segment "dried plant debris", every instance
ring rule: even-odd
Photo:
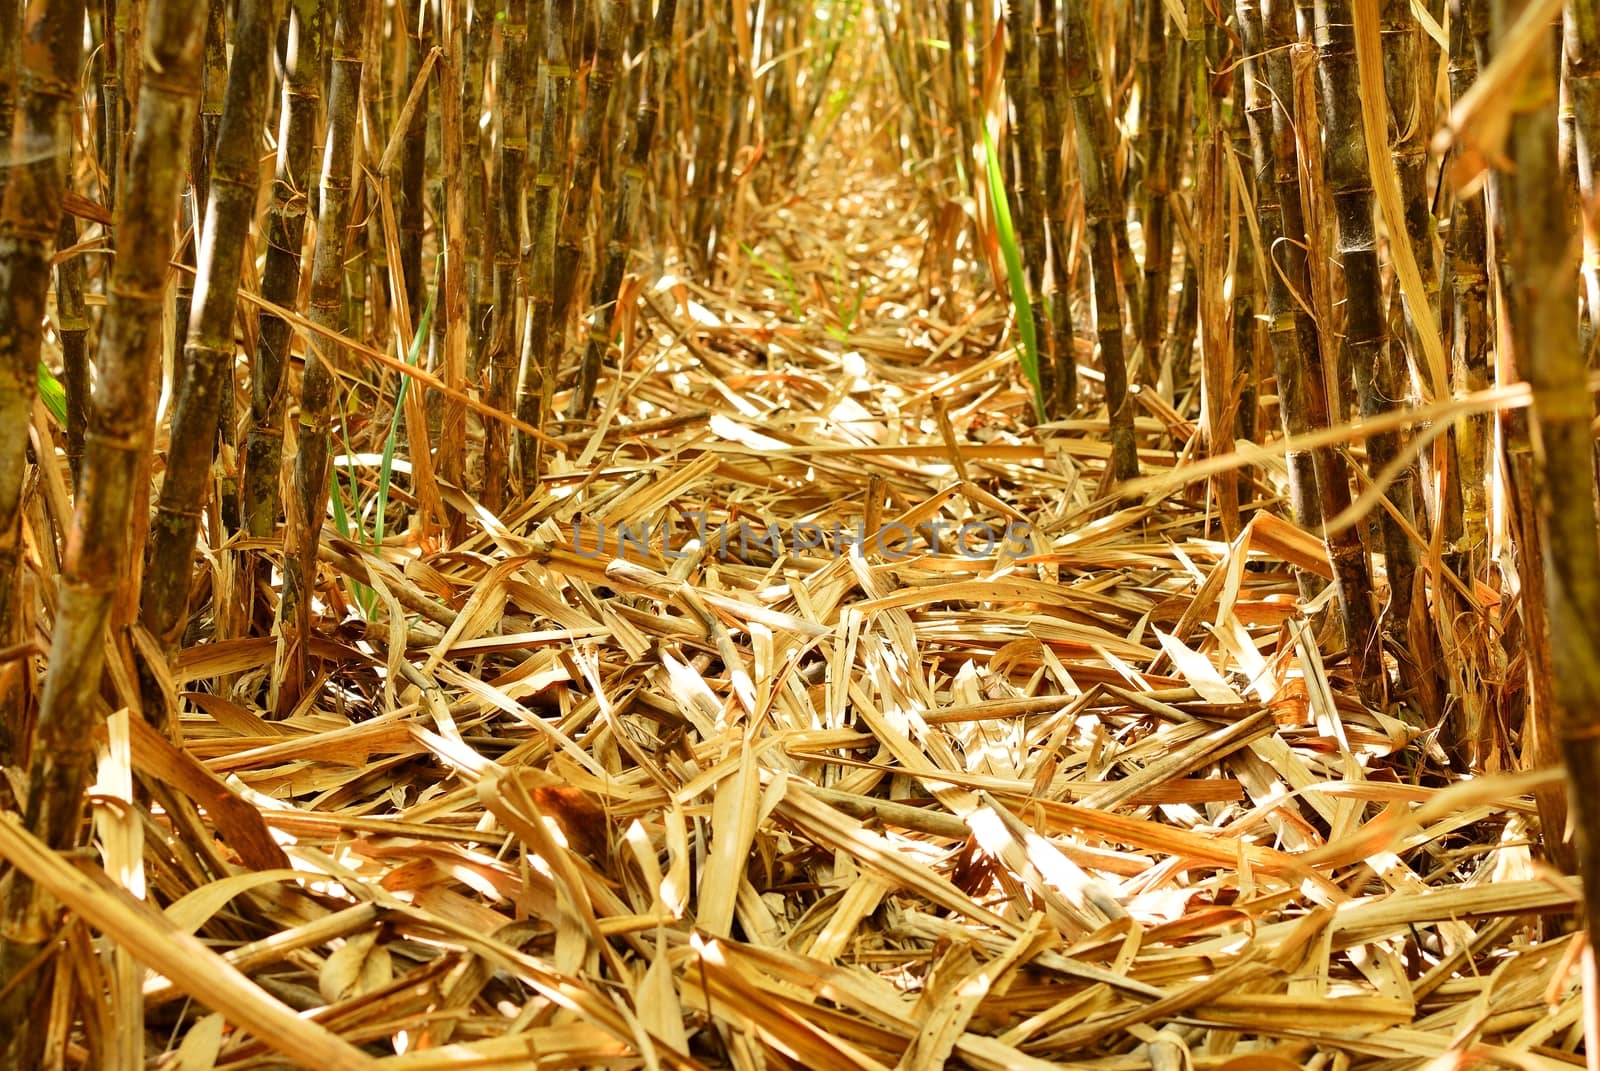
[[[989,357],[1000,323],[983,308],[958,325],[904,313],[903,277],[886,266],[862,299],[874,314],[847,343],[785,318],[762,274],[719,296],[686,282],[651,295],[634,378],[529,498],[472,526],[455,545],[325,543],[323,581],[376,591],[371,614],[323,599],[313,651],[323,682],[287,720],[262,707],[276,644],[269,638],[197,642],[181,651],[170,686],[186,700],[179,748],[126,714],[111,720],[96,795],[97,832],[115,881],[44,852],[13,820],[0,825],[0,853],[132,957],[100,1030],[70,1043],[75,1060],[111,1047],[124,1008],[173,1043],[157,1066],[474,1067],[1277,1067],[1464,1060],[1565,1067],[1579,1026],[1576,939],[1555,924],[1574,909],[1575,886],[1530,860],[1531,794],[1552,778],[1507,773],[1448,784],[1428,730],[1358,700],[1348,659],[1302,614],[1290,565],[1329,575],[1321,545],[1261,508],[1227,541],[1203,502],[1179,491],[1116,507],[1095,493],[1111,455],[1067,428],[1035,437],[1016,424],[1027,390]],[[814,219],[777,210],[762,225],[817,253],[788,262],[797,286],[827,270],[827,247],[881,262],[904,254],[863,186]],[[1138,421],[1147,473],[1183,453],[1171,427]],[[59,950],[86,984],[118,967],[93,957],[80,925]],[[133,782],[160,786],[144,822],[123,820]],[[131,897],[136,873],[160,912]]]

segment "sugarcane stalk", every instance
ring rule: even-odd
[[[1410,0],[1382,0],[1379,34],[1384,72],[1384,92],[1389,100],[1389,146],[1402,202],[1406,239],[1418,267],[1430,312],[1440,312],[1440,274],[1434,248],[1434,213],[1429,201],[1427,137],[1432,126],[1432,106],[1438,69],[1437,59],[1411,8]],[[1414,499],[1423,488],[1432,487],[1436,473],[1441,495],[1431,514],[1451,547],[1461,539],[1461,462],[1456,454],[1456,437],[1451,433],[1436,442],[1428,467],[1405,475]],[[1413,311],[1403,303],[1400,284],[1389,288],[1390,335],[1405,339],[1405,352],[1418,355],[1422,347]],[[1413,396],[1404,354],[1395,354],[1389,363],[1395,374],[1394,394],[1398,404]]]
[[[452,393],[444,399],[440,433],[435,464],[441,477],[461,487],[465,481],[467,426],[465,399],[468,358],[466,193],[459,166],[439,167],[443,253],[443,284],[440,319],[443,323],[441,377]],[[452,88],[459,84],[461,64],[466,52],[465,24],[460,9],[454,4],[435,5],[433,18],[440,19],[441,37],[446,44],[438,72],[441,86]],[[452,92],[441,93],[438,123],[441,160],[456,162],[462,158],[463,138],[460,95]],[[452,535],[459,537],[465,534],[460,513],[451,514]]]
[[[1427,59],[1433,53],[1408,0],[1382,0],[1380,34],[1386,94],[1390,107],[1390,134],[1391,154],[1401,194],[1405,231],[1431,311],[1440,309],[1440,277],[1435,255],[1435,223],[1430,203],[1428,138],[1432,125],[1432,101],[1438,64]],[[1458,543],[1461,529],[1460,465],[1454,434],[1438,441],[1423,480],[1410,476],[1413,498],[1419,497],[1421,487],[1431,485],[1426,475],[1441,467],[1442,492],[1433,514],[1450,544]],[[1398,327],[1403,325],[1407,353],[1419,354],[1421,345],[1413,312],[1401,301],[1401,286],[1391,286],[1389,320]],[[1405,361],[1398,353],[1389,361],[1395,372],[1397,402],[1411,396]]]
[[[920,96],[916,89],[918,72],[902,29],[890,12],[888,0],[869,0],[887,49],[887,56],[903,106],[912,114],[907,134],[917,160],[928,160],[933,155],[927,142],[927,135],[919,102]]]
[[[1196,146],[1196,212],[1210,233],[1200,239],[1194,258],[1201,299],[1199,309],[1202,412],[1202,434],[1205,447],[1213,456],[1231,453],[1234,447],[1234,421],[1238,403],[1237,358],[1231,320],[1232,306],[1222,298],[1229,269],[1230,245],[1226,238],[1231,216],[1229,205],[1231,185],[1225,158],[1231,149],[1225,128],[1215,124],[1206,143]],[[1238,476],[1228,472],[1211,481],[1209,498],[1215,505],[1225,539],[1232,541],[1240,529]]]
[[[1528,413],[1524,408],[1510,408],[1497,412],[1499,455],[1496,461],[1501,478],[1508,542],[1517,549],[1516,573],[1520,584],[1518,607],[1523,626],[1526,694],[1519,745],[1520,761],[1529,768],[1544,768],[1561,762],[1561,749],[1556,733],[1554,672],[1544,557],[1549,546],[1542,530]],[[1506,325],[1526,322],[1521,306],[1526,292],[1517,284],[1509,249],[1515,227],[1510,218],[1516,192],[1506,169],[1489,168],[1484,186],[1491,251],[1488,288],[1498,343],[1491,348],[1498,386],[1524,381],[1525,357],[1507,336]],[[1486,0],[1477,0],[1465,22],[1480,71],[1491,62],[1510,21],[1507,12]],[[1547,831],[1567,829],[1568,803],[1564,790],[1547,790],[1535,794],[1540,826]],[[1568,873],[1578,866],[1573,844],[1559,833],[1541,838],[1543,851],[1553,864]]]
[[[723,87],[725,119],[721,133],[720,181],[727,190],[742,152],[746,151],[747,132],[764,116],[764,109],[757,105],[753,92],[756,81],[756,62],[754,56],[748,64],[740,48],[745,35],[759,33],[759,27],[730,18],[725,26],[732,40],[729,49],[727,79]],[[804,136],[786,148],[780,174],[786,177],[795,175],[805,149],[816,151],[827,144],[827,132],[822,137],[809,141]],[[730,208],[738,219],[743,210],[735,198],[722,198],[711,204],[711,223],[719,236],[725,232],[725,217]],[[830,24],[842,3],[847,5],[846,12],[859,15],[866,0],[827,0]],[[825,70],[831,71],[846,30],[839,30],[837,36],[830,37],[828,47],[832,52],[826,62]],[[823,102],[818,95],[800,122],[808,124],[815,111]],[[766,35],[750,38],[753,44],[759,40],[768,48]],[[865,26],[864,19],[852,19],[850,25]],[[776,174],[759,180],[777,179]]]
[[[950,83],[951,119],[958,132],[958,143],[961,149],[961,168],[970,170],[976,143],[972,119],[972,98],[966,42],[967,0],[944,0],[944,20]],[[1048,32],[1052,38],[1050,48],[1059,49],[1059,43],[1055,41],[1055,0],[1040,0],[1040,34]],[[1059,114],[1060,103],[1046,96],[1046,111],[1053,106]],[[1048,117],[1046,122],[1059,132],[1060,123],[1050,124]],[[1040,53],[1043,58],[1046,46],[1041,40]],[[1041,66],[1041,80],[1046,76],[1045,68]],[[1058,61],[1052,61],[1052,67],[1058,66]]]
[[[1487,389],[1493,380],[1490,348],[1493,337],[1489,322],[1487,254],[1488,238],[1483,191],[1473,191],[1470,195],[1456,194],[1448,239],[1451,274],[1451,359],[1454,390],[1457,396]],[[1477,576],[1488,552],[1488,522],[1493,474],[1493,417],[1488,413],[1464,416],[1455,427],[1462,509],[1460,539],[1454,550],[1466,566],[1464,575]],[[1472,36],[1487,19],[1484,0],[1451,0],[1449,81],[1452,98],[1460,101],[1478,75]],[[1459,162],[1461,151],[1459,145],[1452,149],[1450,164]]]
[[[563,201],[561,184],[569,158],[569,117],[573,78],[570,43],[574,27],[581,22],[574,0],[550,0],[544,27],[544,61],[540,73],[541,127],[530,217],[531,260],[528,281],[528,311],[520,359],[517,416],[527,424],[543,429],[549,413],[564,329],[554,319],[556,234]],[[524,484],[536,478],[542,461],[540,440],[525,434],[517,435],[519,466]]]
[[[91,408],[81,483],[66,544],[49,665],[30,763],[24,827],[52,850],[64,850],[77,842],[94,754],[107,617],[134,554],[129,535],[135,508],[143,508],[145,490],[135,482],[152,441],[161,315],[173,246],[173,231],[201,89],[204,25],[178,0],[152,0],[140,57],[146,69],[133,140],[119,254],[112,269],[96,364],[98,375]],[[0,1068],[42,1067],[53,967],[26,970],[52,937],[56,912],[51,900],[20,873],[12,873],[0,929],[0,1019],[8,1028],[0,1043]],[[75,5],[42,5],[44,9],[69,7],[64,26],[46,12],[24,45],[25,69],[35,76],[67,73],[66,94],[74,92],[82,13]],[[13,175],[7,205],[18,200],[25,191]],[[56,220],[51,216],[45,240],[55,237]],[[51,49],[51,56],[28,54],[38,48]]]
[[[707,12],[709,18],[699,41],[699,64],[704,70],[700,90],[695,96],[695,136],[693,158],[693,174],[689,190],[692,205],[685,245],[701,266],[708,268],[715,262],[716,239],[712,221],[721,187],[720,166],[723,156],[723,137],[729,113],[727,88],[731,79],[730,44],[725,41],[723,24],[728,17],[726,11]]]
[[[658,0],[649,38],[648,81],[642,93],[623,156],[624,164],[613,200],[611,224],[602,263],[591,292],[592,319],[569,414],[576,418],[588,413],[592,407],[601,365],[611,344],[618,297],[636,222],[668,70],[668,50],[678,0]]]
[[[461,87],[461,114],[466,196],[466,216],[468,255],[468,299],[471,312],[469,375],[478,378],[487,345],[493,295],[491,285],[485,283],[485,265],[492,262],[490,243],[488,176],[480,121],[484,111],[484,85],[493,19],[493,0],[470,0],[468,7],[467,48]]]
[[[1346,287],[1344,344],[1355,379],[1362,418],[1370,419],[1392,410],[1399,399],[1400,385],[1395,349],[1386,337],[1376,228],[1374,222],[1370,172],[1362,121],[1350,0],[1318,0],[1316,27],[1322,105],[1326,115],[1325,168],[1338,222],[1338,252]],[[1378,515],[1390,590],[1388,618],[1391,628],[1403,630],[1408,622],[1417,554],[1403,527],[1416,525],[1412,483],[1408,469],[1387,491],[1389,507]],[[1368,468],[1373,477],[1384,471],[1399,453],[1400,441],[1395,433],[1378,433],[1368,439]]]
[[[20,46],[21,28],[21,6],[14,1],[0,5],[0,150],[10,151],[15,126],[21,64]],[[9,179],[11,168],[0,168],[0,203],[3,203],[5,189]]]
[[[528,148],[527,79],[532,65],[528,55],[527,0],[506,0],[501,21],[502,48],[499,85],[501,130],[494,167],[497,190],[494,217],[493,291],[494,301],[488,344],[488,402],[501,411],[513,410],[517,367],[516,333],[518,298],[518,275],[522,244],[522,205]],[[485,428],[484,475],[481,494],[486,507],[497,512],[506,500],[509,484],[510,433],[504,424],[495,421]]]
[[[292,309],[297,303],[317,126],[321,100],[322,43],[325,24],[331,12],[328,0],[290,4],[274,182],[266,226],[266,253],[261,285],[262,298],[275,306]],[[262,313],[251,376],[251,422],[246,442],[243,518],[252,537],[269,538],[277,528],[281,506],[280,475],[282,463],[287,377],[292,339],[290,323],[272,313]]]
[[[1578,187],[1582,198],[1581,222],[1585,239],[1582,264],[1584,329],[1586,339],[1593,336],[1596,322],[1600,320],[1600,218],[1597,214],[1596,199],[1600,194],[1600,4],[1590,0],[1574,0],[1566,5],[1563,32],[1566,92],[1570,99],[1573,128],[1572,142]]]
[[[374,202],[378,194],[365,182],[357,182],[352,192],[352,219],[366,221],[364,226],[355,225],[347,239],[345,295],[356,318],[351,321],[359,337],[379,340],[389,335],[395,308],[405,297],[394,293],[382,213]],[[370,133],[392,130],[396,108],[393,97],[404,92],[393,84],[405,71],[405,51],[411,38],[404,15],[397,10],[392,21],[393,51],[399,54],[392,64],[385,62],[386,47],[391,37],[391,21],[383,4],[370,5],[363,39],[366,43],[361,94],[365,125]],[[390,197],[395,185],[391,180]]]
[[[1154,376],[1160,368],[1162,347],[1165,337],[1172,277],[1172,226],[1168,203],[1181,140],[1174,136],[1185,84],[1184,40],[1175,36],[1169,44],[1164,7],[1158,1],[1146,5],[1143,45],[1146,77],[1140,132],[1146,148],[1142,181],[1144,244],[1142,315],[1138,323],[1143,375]]]
[[[1402,195],[1406,232],[1432,305],[1437,305],[1439,281],[1434,254],[1433,224],[1427,180],[1428,160],[1428,139],[1432,126],[1431,93],[1434,85],[1433,68],[1424,63],[1424,38],[1409,0],[1382,0],[1380,29],[1386,94],[1390,106],[1391,152]]]
[[[1532,388],[1529,429],[1543,543],[1544,594],[1550,649],[1553,705],[1538,733],[1558,741],[1569,778],[1579,874],[1584,880],[1585,916],[1600,919],[1600,801],[1591,789],[1600,773],[1600,716],[1593,699],[1600,691],[1600,549],[1596,542],[1591,426],[1593,409],[1578,328],[1577,243],[1570,241],[1565,200],[1551,194],[1559,185],[1556,66],[1550,50],[1535,48],[1524,69],[1525,79],[1512,107],[1502,185],[1508,276],[1503,284],[1514,293],[1509,334],[1513,357]],[[1492,5],[1494,33],[1499,36],[1527,5],[1517,0],[1502,0]],[[1544,829],[1547,844],[1562,837],[1560,828]],[[1591,1016],[1600,996],[1590,992],[1586,1001]],[[1593,963],[1588,964],[1586,984],[1593,984]]]
[[[1065,418],[1076,407],[1077,389],[1076,343],[1071,307],[1071,286],[1067,244],[1070,208],[1068,193],[1062,174],[1062,150],[1067,131],[1060,90],[1062,60],[1056,0],[1040,0],[1035,49],[1038,59],[1039,96],[1043,102],[1042,157],[1043,198],[1050,252],[1052,294],[1049,307],[1050,345],[1042,348],[1041,357],[1048,355],[1049,375],[1040,375],[1046,386],[1046,414],[1053,419]]]
[[[1192,360],[1198,325],[1200,295],[1197,279],[1195,259],[1185,251],[1180,257],[1183,263],[1183,272],[1180,279],[1179,296],[1166,342],[1161,370],[1156,382],[1157,387],[1164,395],[1177,399],[1190,392],[1193,377]]]
[[[1117,279],[1117,237],[1110,165],[1112,145],[1106,140],[1109,123],[1105,113],[1095,48],[1089,33],[1088,0],[1068,0],[1066,8],[1065,77],[1074,112],[1079,172],[1083,190],[1085,227],[1090,236],[1095,325],[1104,376],[1112,446],[1112,472],[1117,480],[1136,478],[1139,467],[1123,340],[1123,319]]]
[[[0,206],[0,648],[20,642],[23,623],[31,618],[24,603],[29,590],[22,577],[22,511],[27,466],[28,434],[36,391],[52,242],[56,240],[72,142],[72,118],[81,52],[83,9],[80,3],[63,2],[29,7],[18,27],[20,56],[15,137],[9,142],[8,177]],[[0,710],[14,717],[0,717],[0,765],[13,765],[26,759],[26,724],[19,724],[25,707],[23,662],[11,662],[0,678]]]
[[[1112,70],[1112,78],[1102,78],[1102,47],[1112,44],[1111,63],[1124,56],[1130,64],[1135,57],[1132,50],[1114,50],[1119,33],[1101,34],[1087,12],[1082,22],[1091,34],[1087,43],[1088,58],[1098,90],[1099,106],[1089,112],[1094,126],[1093,142],[1110,150],[1101,162],[1106,175],[1106,193],[1120,281],[1122,301],[1126,311],[1125,324],[1138,325],[1144,316],[1140,283],[1142,271],[1133,251],[1128,228],[1128,211],[1124,190],[1124,176],[1117,166],[1119,138],[1113,120],[1114,115],[1120,113],[1119,88],[1130,83],[1125,72]],[[1100,17],[1132,16],[1130,5],[1100,5]],[[1120,32],[1120,40],[1133,40],[1130,23],[1125,32]]]
[[[82,256],[75,254],[59,258],[55,271],[56,312],[63,359],[63,381],[66,397],[66,454],[75,485],[79,474],[86,430],[91,378],[87,350],[89,323],[85,298],[85,274]],[[56,245],[59,254],[73,248],[78,240],[77,220],[71,213],[63,212],[60,218]]]
[[[1235,431],[1238,437],[1251,442],[1256,441],[1258,428],[1258,391],[1260,375],[1257,363],[1258,337],[1258,308],[1261,273],[1252,228],[1241,216],[1241,211],[1253,211],[1258,191],[1255,171],[1248,165],[1254,159],[1249,127],[1244,111],[1244,94],[1240,79],[1236,79],[1230,118],[1233,158],[1238,167],[1229,167],[1229,219],[1235,244],[1231,264],[1233,351],[1237,389]],[[1240,494],[1247,493],[1251,474],[1247,471],[1240,474]]]
[[[1051,337],[1044,296],[1045,244],[1047,232],[1040,172],[1044,135],[1043,104],[1041,98],[1040,65],[1035,46],[1036,15],[1033,0],[1007,0],[1005,7],[1006,41],[1004,77],[1013,112],[1012,140],[1017,152],[1004,154],[1011,176],[1009,206],[1021,249],[1029,308],[1016,310],[1017,316],[1030,315],[1033,322],[1033,335],[1044,351]],[[1040,360],[1039,369],[1044,397],[1054,394],[1052,360]]]
[[[583,258],[584,232],[589,220],[594,188],[621,51],[626,10],[622,0],[598,0],[596,50],[586,83],[584,105],[577,118],[574,142],[572,172],[556,249],[555,284],[552,331],[556,340],[564,340],[570,322]]]
[[[424,286],[427,274],[422,265],[423,237],[426,207],[424,181],[427,164],[427,123],[414,119],[406,126],[400,160],[398,243],[410,323],[420,323],[424,301]],[[414,85],[421,72],[422,63],[432,47],[433,30],[424,7],[414,11],[405,36],[407,47],[406,86]],[[422,116],[429,113],[427,95],[432,91],[431,80],[423,86],[423,98],[417,104]]]
[[[110,210],[114,220],[120,217],[128,117],[128,103],[122,76],[122,60],[128,23],[127,8],[134,0],[104,0],[101,50],[103,67],[103,77],[100,88],[103,112],[100,130],[100,168],[107,184],[104,194],[105,204]]]
[[[192,143],[190,173],[197,216],[207,202],[212,155],[216,146],[228,77],[228,22],[229,4],[217,0],[208,6],[202,97],[199,119],[200,125]],[[179,279],[180,293],[185,282],[193,277],[187,274]]]
[[[151,535],[141,599],[141,621],[166,651],[174,650],[186,624],[195,542],[212,481],[212,464],[224,395],[232,392],[235,316],[240,275],[259,185],[259,140],[268,105],[271,60],[281,8],[280,0],[241,0],[237,9],[231,61],[212,166],[192,312],[188,321],[182,362],[177,367],[174,408],[166,471]]]
[[[315,586],[317,549],[329,492],[328,481],[335,380],[341,357],[339,344],[319,335],[310,340],[306,358],[297,425],[293,491],[289,500],[285,542],[283,595],[279,605],[279,635],[274,704],[281,716],[292,711],[312,679],[310,662],[311,602]],[[356,145],[356,123],[362,63],[362,31],[366,0],[340,0],[332,39],[326,144],[320,182],[311,280],[310,319],[317,326],[333,332],[347,333],[347,307],[342,295],[347,224],[350,214],[351,177]]]
[[[1291,299],[1294,345],[1304,370],[1301,379],[1306,429],[1317,430],[1331,425],[1331,409],[1326,361],[1316,318],[1311,314],[1312,286],[1307,255],[1307,232],[1298,167],[1300,138],[1310,141],[1316,136],[1316,116],[1297,109],[1291,48],[1296,45],[1295,12],[1290,0],[1262,0],[1267,84],[1272,97],[1274,180],[1278,187],[1281,240],[1274,268],[1284,274]],[[1371,599],[1371,582],[1365,550],[1353,525],[1330,537],[1324,532],[1325,521],[1342,513],[1352,502],[1344,454],[1326,446],[1312,452],[1318,507],[1314,532],[1325,538],[1352,669],[1362,694],[1375,700],[1384,694],[1381,657]],[[1283,330],[1275,320],[1274,333]]]

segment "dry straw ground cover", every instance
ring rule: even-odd
[[[493,516],[446,481],[440,492],[470,519],[458,541],[389,539],[380,553],[329,537],[315,652],[326,679],[290,719],[270,720],[260,702],[275,650],[271,637],[192,643],[166,685],[189,700],[178,747],[125,711],[110,718],[93,799],[106,872],[42,850],[14,821],[0,822],[0,853],[74,911],[60,953],[83,981],[114,974],[63,1057],[80,1064],[151,1031],[171,1039],[156,1067],[475,1068],[1202,1068],[1571,1067],[1581,1033],[1573,883],[1529,857],[1534,791],[1556,783],[1551,773],[1455,777],[1430,732],[1358,700],[1336,629],[1296,611],[1294,567],[1329,575],[1321,546],[1281,519],[1272,462],[1237,478],[1243,528],[1226,540],[1204,480],[1109,496],[1103,411],[1035,430],[1003,336],[1006,307],[956,291],[933,304],[919,282],[915,192],[860,167],[770,204],[740,199],[753,259],[712,290],[686,271],[643,294],[621,377],[602,380],[599,424],[571,426],[536,495]],[[1135,394],[1141,470],[1159,478],[1195,455],[1197,429],[1149,389]],[[1493,673],[1506,609],[1480,587],[1457,657]],[[151,821],[130,805],[134,771],[166,788]],[[954,542],[967,521],[1023,537],[995,548]],[[835,315],[840,263],[861,286],[858,314]],[[377,593],[371,625],[340,600],[357,582]],[[121,974],[97,959],[98,933],[122,951]],[[148,888],[161,911],[118,888]],[[253,551],[241,537],[218,560]]]

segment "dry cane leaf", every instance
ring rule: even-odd
[[[378,944],[380,930],[371,930],[351,936],[327,957],[318,976],[318,990],[329,1004],[377,990],[393,979],[393,964],[388,950]]]

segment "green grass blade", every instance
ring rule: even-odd
[[[339,479],[339,475],[336,467],[330,474],[331,490],[330,503],[336,528],[344,539],[351,540],[351,530],[349,516],[345,506],[345,491]]]
[[[1033,390],[1034,407],[1039,420],[1046,420],[1042,386],[1039,371],[1039,353],[1020,249],[1009,212],[1009,207],[998,157],[989,129],[984,124],[983,133],[988,192],[994,209],[999,240],[1007,274],[1019,339],[1018,357],[1024,374]]]
[[[329,475],[331,486],[330,502],[336,527],[342,537],[352,542],[361,543],[359,527],[360,513],[359,482],[356,463],[345,425],[345,420],[340,420],[340,434],[346,462],[345,467],[349,483],[349,508],[346,507],[345,490],[340,481],[337,462],[331,466]],[[371,621],[376,605],[376,593],[365,585],[346,577],[353,598],[364,618]]]
[[[39,362],[37,372],[38,388],[41,399],[59,426],[65,429],[67,422],[65,387],[43,362]]]
[[[380,467],[377,499],[375,509],[373,531],[373,546],[381,545],[385,532],[385,522],[395,448],[400,432],[404,402],[410,378],[401,376],[390,427],[385,443]],[[431,294],[416,330],[405,360],[414,367],[419,359],[423,342],[427,337],[434,309],[435,295]]]
[[[785,264],[781,269],[771,264],[756,254],[750,246],[741,242],[741,247],[753,263],[765,271],[772,279],[783,287],[794,318],[798,321],[805,321],[805,316],[792,275]]]

